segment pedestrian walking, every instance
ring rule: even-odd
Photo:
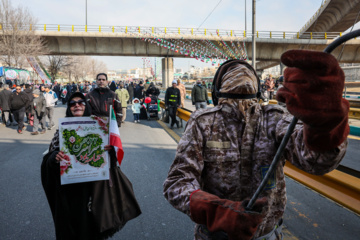
[[[122,110],[122,118],[121,122],[124,123],[126,118],[127,102],[129,99],[129,95],[128,91],[124,88],[124,84],[122,83],[120,83],[119,87],[120,88],[115,91],[121,104]]]
[[[139,99],[135,98],[134,99],[132,102],[132,106],[131,107],[133,114],[134,119],[134,123],[140,123],[140,113],[141,109],[143,106],[141,104]]]
[[[34,118],[33,129],[31,135],[38,135],[39,133],[38,128],[39,130],[39,123],[41,128],[40,134],[44,134],[46,131],[46,118],[45,114],[46,108],[46,101],[44,95],[41,94],[39,89],[34,89],[32,95],[33,93],[33,100],[30,106],[31,108],[31,113]]]
[[[176,155],[164,185],[164,195],[175,208],[190,216],[195,223],[195,239],[231,239],[235,240],[266,239],[282,240],[282,219],[286,204],[286,195],[284,169],[285,159],[297,167],[311,174],[322,175],[336,168],[345,155],[347,146],[347,136],[349,132],[348,120],[349,102],[341,97],[345,79],[344,74],[337,61],[331,54],[320,52],[300,50],[292,50],[282,54],[281,61],[288,67],[284,74],[285,81],[284,86],[277,94],[277,100],[286,102],[288,111],[279,105],[260,105],[257,100],[260,81],[251,65],[241,60],[230,60],[220,66],[214,78],[213,95],[214,108],[192,113],[178,146]],[[266,187],[251,210],[244,210],[249,200],[253,195],[264,178],[292,119],[292,114],[300,120],[292,133],[274,173],[266,183]],[[325,87],[328,91],[321,93],[317,90]]]
[[[198,80],[192,90],[191,94],[192,104],[195,105],[196,109],[197,110],[201,108],[206,108],[209,103],[207,90],[206,87],[204,87],[200,80]]]
[[[59,147],[59,131],[57,130],[53,138],[49,147],[49,152],[44,157],[41,166],[41,180],[50,208],[53,218],[55,227],[56,239],[95,239],[100,240],[109,238],[123,227],[125,223],[120,220],[120,222],[114,222],[110,220],[108,222],[101,218],[104,214],[95,213],[94,209],[104,202],[104,195],[98,196],[95,192],[101,192],[110,185],[109,181],[100,181],[61,185],[60,178],[60,163],[65,160],[64,154]],[[77,92],[71,95],[67,104],[66,117],[82,117],[91,115],[91,109],[82,93]],[[111,173],[115,174],[119,177],[119,171],[116,165],[117,160],[114,146],[106,145],[104,150],[109,152],[111,164]],[[120,194],[114,180],[111,184],[115,189],[116,194]],[[113,216],[104,216],[111,220]],[[105,206],[112,209],[115,206]],[[106,230],[103,229],[106,224]],[[117,213],[111,212],[115,215]],[[101,201],[100,203],[95,201]]]
[[[33,96],[31,86],[29,84],[25,84],[25,88],[24,91],[27,95],[29,100],[29,104],[27,108],[25,110],[25,114],[27,119],[26,123],[30,124],[31,121],[29,120],[33,119],[33,117],[31,113],[31,107],[33,99]]]
[[[44,97],[46,101],[46,109],[45,114],[48,118],[49,119],[48,126],[48,130],[51,130],[55,125],[53,121],[54,110],[55,104],[58,100],[58,98],[55,92],[49,89],[51,88],[50,85],[46,85],[45,87],[45,91],[43,94]]]
[[[270,100],[273,99],[274,93],[275,83],[273,78],[271,75],[265,79],[265,84],[267,88],[267,90],[269,94],[269,98]]]
[[[128,89],[127,89],[129,93],[129,103],[131,104],[134,97],[134,86],[132,81],[128,86]]]
[[[134,98],[138,98],[142,104],[144,100],[144,88],[143,83],[141,80],[140,83],[135,87],[134,94]]]
[[[22,92],[20,86],[16,86],[16,91],[11,94],[10,99],[10,108],[15,120],[18,124],[18,128],[17,133],[22,134],[23,129],[25,129],[24,123],[25,109],[29,106],[30,102],[26,93]]]
[[[177,81],[175,80],[172,81],[172,86],[168,88],[167,89],[165,93],[165,106],[168,111],[169,111],[169,115],[171,119],[171,125],[170,123],[171,130],[173,127],[175,123],[178,129],[179,127],[179,122],[176,118],[177,108],[180,107],[181,102],[180,95],[180,91],[177,87]]]
[[[4,125],[8,126],[12,124],[11,110],[10,107],[11,106],[10,102],[10,98],[12,94],[12,92],[11,92],[8,84],[4,84],[3,87],[4,88],[0,93],[0,107],[2,110],[2,121]]]
[[[181,104],[180,107],[184,108],[185,106],[186,90],[185,85],[181,83],[180,79],[178,79],[177,82],[177,87],[180,91]]]

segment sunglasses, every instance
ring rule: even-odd
[[[86,104],[85,100],[81,100],[77,101],[70,101],[69,103],[70,107],[75,107],[77,103],[79,105],[84,105],[85,106]]]

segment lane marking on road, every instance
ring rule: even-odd
[[[360,137],[352,135],[348,135],[348,138],[356,140],[360,140]]]
[[[162,121],[161,120],[157,120],[157,121],[168,133],[178,144],[179,142],[181,137],[168,127],[167,124],[166,124]]]

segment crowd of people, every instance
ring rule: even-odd
[[[53,118],[54,112],[54,108],[58,101],[58,96],[55,91],[53,86],[47,84],[45,85],[35,85],[25,84],[8,86],[8,84],[0,84],[0,96],[1,124],[9,127],[12,126],[17,126],[17,133],[22,134],[25,128],[25,123],[29,124],[32,128],[31,135],[44,134],[46,129],[51,130],[55,125]],[[48,120],[48,124],[46,124],[46,117]],[[40,132],[39,129],[39,123],[40,125]]]
[[[59,101],[63,104],[67,103],[71,95],[77,92],[91,96],[101,83],[97,80],[91,83],[90,82],[76,83],[61,83],[55,82],[51,84],[40,84],[36,83],[32,84],[11,85],[0,83],[0,96],[1,124],[8,127],[17,126],[17,133],[22,134],[26,128],[24,124],[28,124],[32,129],[31,135],[43,134],[48,130],[53,129],[55,125],[54,118],[54,108]],[[153,102],[157,101],[160,91],[153,82],[148,81],[150,80],[136,82],[122,81],[114,81],[108,82],[106,79],[106,88],[113,92],[121,105],[118,113],[122,115],[120,122],[124,124],[126,117],[126,112],[128,104],[132,104],[132,101],[137,98],[139,102],[140,106],[146,106],[145,100],[148,96]],[[141,121],[135,118],[138,110],[133,110],[135,123]]]

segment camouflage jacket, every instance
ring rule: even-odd
[[[209,109],[200,110],[193,113],[187,124],[186,129],[178,145],[176,156],[164,184],[164,196],[175,208],[190,216],[189,197],[194,190],[200,189],[229,200],[238,201],[251,198],[262,180],[293,117],[286,109],[276,105],[261,106],[257,104],[250,107],[246,112],[245,119],[240,112],[229,105],[225,104]],[[336,168],[344,156],[346,151],[347,141],[331,151],[319,153],[310,150],[304,145],[302,130],[303,126],[300,120],[294,130],[286,147],[282,158],[273,177],[269,181],[265,190],[259,197],[267,196],[269,202],[264,219],[256,232],[255,237],[263,236],[272,230],[282,217],[285,209],[286,197],[285,181],[283,167],[285,163],[285,159],[297,167],[311,174],[322,175]],[[195,239],[207,239],[198,236],[195,232]]]

